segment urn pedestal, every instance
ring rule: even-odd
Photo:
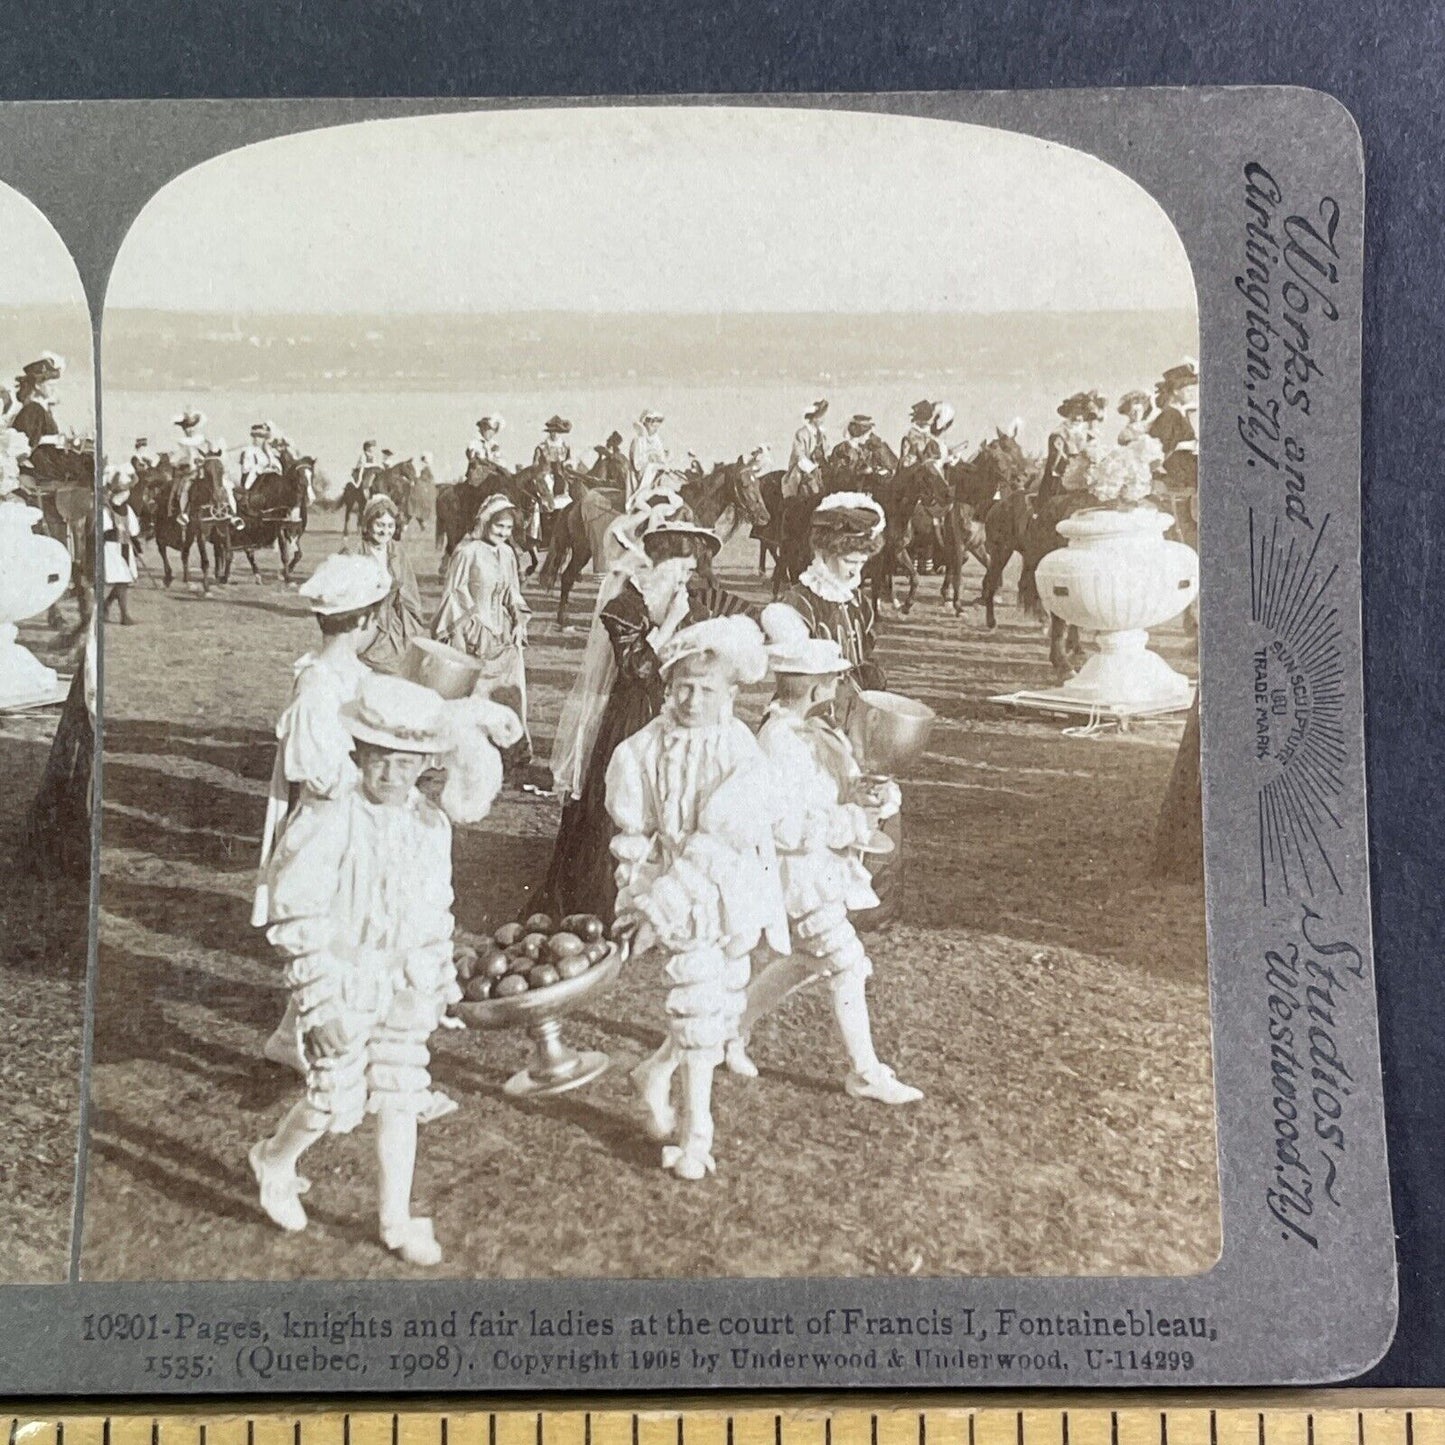
[[[1193,684],[1148,647],[1149,630],[1177,617],[1197,598],[1199,558],[1192,548],[1163,538],[1173,519],[1156,508],[1145,506],[1128,510],[1090,509],[1063,520],[1057,528],[1069,544],[1046,555],[1037,566],[1036,576],[1041,603],[1054,616],[1095,634],[1097,649],[1077,674],[1057,687],[1008,695],[997,700],[1048,710],[1122,719],[1159,715],[1187,709],[1193,701]]]
[[[49,608],[65,594],[71,579],[71,557],[63,544],[32,529],[43,517],[39,510],[17,501],[0,502],[0,712],[64,702],[68,680],[62,681],[54,669],[45,666],[17,641],[17,623]]]

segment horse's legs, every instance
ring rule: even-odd
[[[565,629],[567,607],[572,589],[590,561],[590,551],[584,547],[577,547],[572,550],[569,560],[559,579],[559,588],[560,592],[557,619],[559,629]]]
[[[991,630],[997,627],[995,607],[996,596],[1001,586],[1005,568],[1012,555],[1012,548],[1005,542],[995,542],[990,545],[985,575],[982,586],[982,596],[985,608],[986,626]]]
[[[204,534],[198,533],[195,539],[197,552],[202,574],[202,592],[208,595],[210,591],[210,560],[209,549]]]
[[[901,614],[906,615],[910,611],[915,599],[918,586],[918,571],[906,539],[898,552],[898,560],[902,563],[908,578],[908,592],[906,598],[899,608]]]
[[[254,549],[246,548],[244,550],[251,569],[254,583],[260,585],[263,580],[262,575],[258,566]]]
[[[174,578],[169,553],[167,546],[157,537],[157,548],[163,571],[163,586],[168,589],[172,586]]]

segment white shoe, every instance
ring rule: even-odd
[[[299,1039],[293,1029],[286,1027],[284,1022],[267,1038],[262,1052],[266,1060],[304,1075],[307,1069]]]
[[[381,1226],[381,1238],[386,1247],[397,1254],[407,1263],[420,1266],[433,1266],[439,1264],[443,1258],[441,1248],[435,1237],[432,1220],[428,1218],[409,1218],[401,1223]]]
[[[684,1147],[668,1146],[662,1150],[662,1162],[664,1169],[670,1170],[679,1178],[690,1181],[697,1181],[716,1171],[716,1165],[713,1156],[698,1144],[690,1143]]]
[[[759,1070],[748,1054],[745,1041],[739,1039],[728,1042],[725,1049],[725,1065],[730,1072],[740,1077],[754,1079],[759,1076]]]
[[[260,1204],[263,1211],[274,1223],[287,1232],[301,1232],[307,1227],[308,1219],[299,1197],[310,1189],[309,1181],[291,1171],[283,1170],[266,1162],[264,1155],[265,1140],[253,1146],[248,1155],[249,1163],[260,1190]]]
[[[659,1142],[673,1138],[677,1126],[676,1111],[671,1102],[671,1077],[652,1065],[650,1060],[645,1060],[631,1071],[630,1078],[647,1112],[645,1126],[648,1136]]]
[[[845,1091],[854,1098],[875,1100],[891,1105],[901,1105],[920,1101],[924,1096],[922,1091],[898,1080],[892,1069],[880,1063],[875,1070],[866,1075],[856,1072],[850,1073],[845,1082]]]
[[[418,1125],[437,1121],[457,1112],[459,1108],[458,1102],[443,1091],[434,1089],[429,1092],[427,1104],[417,1114]]]

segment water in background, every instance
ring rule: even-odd
[[[438,481],[458,477],[479,415],[500,412],[508,421],[500,442],[509,463],[527,462],[554,411],[571,420],[574,455],[583,456],[615,429],[630,441],[635,420],[647,406],[665,412],[664,437],[676,459],[693,450],[706,464],[767,444],[781,467],[804,409],[819,395],[830,400],[827,431],[836,440],[853,412],[868,412],[889,444],[897,446],[916,400],[949,401],[958,413],[949,440],[976,446],[991,429],[1020,418],[1025,449],[1041,455],[1062,397],[1095,386],[1115,401],[1127,389],[1151,388],[1164,369],[1194,347],[1194,318],[1181,312],[989,318],[752,317],[659,319],[648,346],[647,318],[547,318],[455,326],[444,347],[422,321],[389,320],[359,359],[317,322],[272,317],[258,347],[205,331],[194,318],[140,318],[107,342],[107,373],[126,384],[104,392],[106,449],[113,459],[128,456],[138,435],[157,447],[179,436],[172,419],[189,405],[207,413],[207,434],[238,451],[256,420],[268,420],[281,429],[333,484],[347,475],[368,436],[401,457],[430,452]],[[328,318],[329,329],[345,331],[344,318]]]

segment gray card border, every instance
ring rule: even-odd
[[[758,105],[848,109],[995,126],[1074,146],[1130,175],[1162,204],[1184,240],[1198,288],[1201,337],[1203,726],[1208,928],[1224,1252],[1209,1273],[1181,1278],[347,1282],[17,1285],[0,1289],[0,1390],[19,1395],[446,1390],[633,1389],[1291,1384],[1350,1377],[1379,1359],[1394,1333],[1396,1294],[1374,994],[1366,836],[1359,563],[1363,170],[1359,134],[1347,110],[1322,92],[1286,87],[1021,92],[502,100],[374,100],[23,102],[0,108],[0,176],[44,211],[73,252],[97,327],[111,263],[133,219],[164,182],[225,150],[298,131],[381,118],[552,105]],[[1316,374],[1308,417],[1286,410],[1305,449],[1291,515],[1278,446],[1249,431],[1247,352],[1246,224],[1262,215],[1302,243],[1292,269]],[[1254,750],[1256,672],[1319,678],[1322,654],[1334,658],[1341,743],[1325,825],[1304,827],[1307,779],[1263,789]],[[397,1361],[407,1318],[457,1323],[445,1357],[407,1373]],[[711,1322],[708,1334],[629,1336],[630,1323],[679,1312]],[[1270,824],[1301,846],[1291,874],[1316,890],[1291,899],[1267,839]],[[909,1338],[867,1333],[844,1311],[919,1319],[934,1332]],[[521,1321],[518,1338],[500,1347],[473,1334],[472,1320],[502,1310]],[[766,1314],[791,1315],[793,1337],[739,1340],[739,1321]],[[286,1311],[337,1325],[336,1344],[286,1338]],[[1271,256],[1271,317],[1284,321],[1288,257]],[[732,1365],[736,1344],[797,1356],[754,1368]],[[1307,259],[1331,218],[1336,227],[1328,277]],[[574,1334],[530,1335],[531,1311],[576,1325]],[[1309,1176],[1309,1211],[1287,1146],[1296,1127]],[[238,1324],[267,1333],[264,1344],[212,1327]],[[1315,1138],[1338,1115],[1343,1151]],[[1048,1317],[1055,1332],[1020,1333],[1025,1317]],[[949,1362],[915,1359],[917,1347],[953,1350]],[[204,1367],[179,1378],[175,1361],[191,1356]],[[1246,207],[1250,175],[1263,213]],[[1037,1360],[1003,1366],[1002,1350]]]

